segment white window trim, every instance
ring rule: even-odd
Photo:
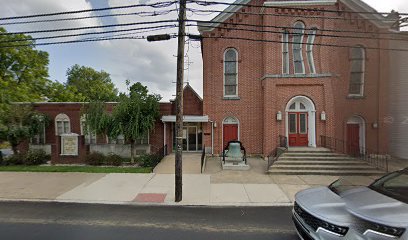
[[[285,30],[282,35],[282,73],[285,74],[290,74],[290,62],[289,43],[289,32]],[[286,63],[286,70],[285,68],[285,64],[283,63]]]
[[[42,143],[40,143],[40,134],[37,134],[33,136],[30,140],[30,143],[33,144],[33,143],[33,141],[31,140],[36,139],[38,143],[39,144],[34,144],[35,145],[42,145],[46,144],[46,136],[45,123],[43,123],[42,128],[42,130],[44,138],[44,142]]]
[[[349,85],[348,96],[351,97],[362,97],[364,96],[365,84],[365,79],[366,61],[366,50],[363,46],[357,45],[359,46],[355,46],[352,48],[358,48],[362,49],[362,57],[361,61],[363,62],[362,65],[362,74],[361,81],[360,92],[359,94],[351,93],[350,92],[351,74],[352,63],[350,63],[350,74]],[[350,62],[352,62],[354,58],[350,58]]]
[[[305,24],[303,22],[299,21],[295,22],[294,26],[295,28],[297,23],[301,23],[303,27],[302,33],[299,46],[300,53],[300,57],[302,65],[302,72],[300,73],[296,73],[295,60],[294,54],[295,50],[294,45],[295,47],[295,44],[293,40],[292,40],[293,59],[293,64],[294,74],[305,74],[305,70],[303,54],[303,44],[305,29]],[[293,39],[294,35],[293,34],[292,39]],[[293,29],[296,30],[298,29]]]
[[[312,29],[309,33],[308,39],[307,40],[306,53],[308,61],[309,66],[309,70],[311,74],[315,74],[316,72],[315,64],[314,59],[313,51],[315,38],[316,38],[317,29]]]
[[[55,126],[55,135],[58,136],[61,134],[58,134],[58,122],[62,122],[63,132],[62,134],[67,134],[63,131],[65,130],[64,126],[64,122],[68,122],[68,133],[71,133],[71,126],[70,119],[67,114],[59,113],[55,118],[55,122],[54,120]]]
[[[224,51],[223,58],[223,96],[226,97],[238,97],[238,82],[239,76],[238,68],[239,58],[238,51],[234,48],[228,48]],[[225,88],[226,81],[225,76],[226,75],[225,68],[225,59],[227,51],[229,51],[230,50],[234,50],[236,54],[236,94],[234,95],[226,95]]]
[[[85,142],[88,141],[88,144],[92,144],[92,139],[95,139],[95,142],[96,144],[97,136],[95,133],[91,133],[89,132],[91,131],[87,131],[90,133],[88,133],[86,134],[84,130],[84,126],[83,126],[86,121],[86,117],[85,115],[81,117],[80,122],[80,127],[81,135],[84,136]]]

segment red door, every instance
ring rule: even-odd
[[[347,145],[348,149],[347,150],[349,155],[356,156],[360,154],[360,128],[359,124],[347,124]]]
[[[294,111],[294,113],[290,113],[288,114],[289,120],[288,118],[289,136],[289,146],[308,146],[308,113],[300,112],[295,113]]]
[[[238,140],[238,125],[236,124],[224,124],[223,127],[223,140],[224,148],[228,143],[229,141]]]

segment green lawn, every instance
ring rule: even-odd
[[[0,172],[8,172],[6,171],[13,172],[74,172],[97,173],[151,173],[153,169],[149,167],[147,168],[125,167],[107,167],[85,166],[24,166],[18,165],[16,166],[0,166]]]

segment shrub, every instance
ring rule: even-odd
[[[14,155],[11,155],[5,158],[3,162],[3,165],[22,165],[24,163],[25,159],[25,155],[23,154],[18,154]]]
[[[100,165],[104,164],[105,160],[106,157],[102,154],[97,152],[92,152],[86,156],[85,161],[88,165],[96,166],[100,166]]]
[[[139,162],[142,167],[155,167],[161,160],[161,158],[157,155],[150,154],[147,154],[140,156],[138,159]]]
[[[32,149],[33,150],[29,150],[23,162],[26,165],[38,165],[43,164],[50,160],[50,155],[46,154],[47,153],[43,150],[37,149],[36,150]]]
[[[124,160],[121,156],[115,154],[111,154],[106,157],[106,161],[107,165],[117,166],[121,166]]]

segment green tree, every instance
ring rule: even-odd
[[[19,144],[33,136],[37,134],[49,125],[49,116],[33,111],[31,106],[23,105],[12,105],[12,110],[6,112],[1,118],[2,125],[0,127],[0,140],[7,141],[9,142],[15,155],[17,153],[17,148]]]
[[[47,97],[49,102],[81,102],[86,101],[86,98],[80,93],[78,91],[75,86],[67,85],[57,82],[50,82],[47,87]]]
[[[85,101],[99,101],[103,102],[118,101],[118,91],[112,81],[109,74],[103,70],[99,72],[90,67],[80,66],[76,64],[67,70],[67,81],[66,85],[75,87],[80,94],[85,97]]]
[[[0,115],[4,113],[9,107],[11,102],[26,102],[41,101],[47,91],[48,75],[48,67],[49,61],[47,52],[36,50],[34,47],[34,40],[29,36],[21,34],[8,34],[5,29],[0,27],[0,111]],[[5,47],[8,46],[13,46],[14,45],[27,45],[29,46],[13,47]]]
[[[148,93],[147,87],[138,82],[132,85],[129,89],[129,94],[121,94],[120,97],[119,102],[113,109],[112,113],[108,113],[105,108],[104,104],[100,103],[91,103],[86,111],[86,123],[91,131],[99,134],[103,133],[107,135],[111,138],[116,138],[122,134],[127,142],[129,142],[131,146],[131,162],[134,163],[135,149],[136,140],[144,137],[153,129],[156,121],[159,116],[159,102],[161,99],[160,95]]]

